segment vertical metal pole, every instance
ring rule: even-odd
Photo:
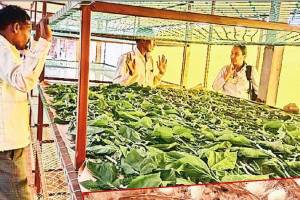
[[[84,162],[86,157],[86,142],[87,124],[88,104],[88,100],[89,78],[89,62],[90,48],[91,26],[91,10],[89,6],[85,5],[81,7],[82,16],[81,17],[81,34],[80,38],[81,42],[80,65],[79,80],[78,96],[77,105],[77,135],[76,139],[75,160],[75,169],[79,169]]]
[[[40,149],[42,150],[42,142],[43,124],[43,105],[42,103],[40,93],[38,96],[38,114],[37,131],[37,135],[36,146],[40,146],[41,147]],[[35,164],[35,183],[37,195],[41,193],[41,178],[39,162],[38,161],[37,149],[36,147]]]
[[[38,121],[37,134],[37,138],[38,142],[41,142],[42,141],[43,125],[43,107],[41,97],[39,94],[38,101]],[[43,11],[42,15],[45,16],[46,16],[46,3],[44,0],[43,5]],[[43,70],[40,76],[40,81],[43,81],[44,79],[44,70]]]
[[[37,141],[40,142],[42,141],[43,125],[43,105],[40,93],[38,96],[38,118],[37,133]]]
[[[183,53],[183,58],[181,74],[180,86],[184,88],[187,86],[187,80],[189,67],[190,51],[190,46],[187,42],[184,46]]]
[[[41,190],[40,179],[39,165],[38,162],[37,153],[36,151],[35,160],[35,178],[34,183],[38,194],[39,194]],[[32,2],[34,3],[34,25],[36,25],[36,21],[37,5],[37,1]],[[33,96],[33,92],[31,90],[31,96]],[[38,140],[36,145],[40,145],[39,144]]]
[[[34,182],[35,180],[34,184],[35,182],[36,192],[37,194],[41,194],[41,179],[40,168],[38,160],[37,150],[36,149],[35,158],[36,156],[35,161],[35,168],[34,173],[35,171],[35,177]],[[36,145],[40,145],[39,144],[38,140]]]
[[[45,1],[43,1],[42,10],[42,16],[45,17],[47,16],[47,2]]]
[[[32,19],[32,14],[33,10],[34,0],[30,5],[30,19]]]
[[[187,86],[188,76],[189,67],[190,51],[190,46],[188,42],[187,41],[191,40],[192,34],[191,35],[192,31],[191,24],[192,23],[188,22],[186,24],[185,36],[185,40],[186,42],[184,45],[183,53],[183,57],[181,73],[180,86],[184,88]],[[191,9],[191,3],[194,3],[188,1],[187,4],[187,10],[190,11]]]
[[[280,16],[281,0],[271,0],[271,4],[269,17],[269,21],[272,22],[278,22]],[[268,30],[267,33],[266,41],[269,43],[274,42],[272,41],[276,40],[277,31],[273,30]]]
[[[210,62],[211,48],[211,44],[210,44],[212,36],[213,25],[210,25],[209,30],[208,44],[207,47],[206,62],[204,76],[204,83],[203,85],[205,89],[207,86],[208,79],[209,67]],[[215,6],[216,0],[212,0],[211,10],[211,14],[214,15],[215,11]]]
[[[36,151],[35,166],[35,178],[34,182],[35,180],[36,193],[39,194],[41,193],[41,181],[40,170],[37,156],[37,152]]]
[[[29,115],[29,119],[30,127],[32,127],[34,123],[32,123],[32,107],[31,109],[32,105],[30,105]]]
[[[101,63],[101,52],[102,42],[98,42],[97,40],[96,45],[96,63]]]
[[[35,145],[40,145],[40,149],[42,150],[42,146],[43,128],[43,124],[44,126],[43,119],[43,105],[41,97],[41,94],[39,94],[38,97],[38,116],[37,135],[37,144]],[[40,174],[40,170],[38,162],[38,157],[36,154],[36,158],[35,177],[35,183],[37,191],[37,193],[40,193],[41,191],[41,185]],[[46,3],[44,0],[42,9],[43,11],[42,13],[43,17],[46,16]],[[42,81],[44,80],[44,68],[39,78],[41,82]],[[36,1],[35,8],[35,12],[37,8],[37,3]],[[36,12],[35,13],[35,23],[36,21]]]
[[[34,22],[36,26],[37,11],[37,1],[35,1],[35,7],[34,18]]]
[[[34,26],[36,26],[36,22],[37,8],[37,1],[33,1],[34,7]],[[33,91],[30,92],[31,98],[33,95]]]
[[[103,60],[105,64],[106,62],[106,54],[107,46],[107,42],[104,42],[104,47],[103,56]],[[105,30],[107,33],[108,21],[109,20],[106,20],[105,23]]]
[[[45,1],[43,1],[42,8],[42,16],[44,19],[47,15],[47,2]],[[45,75],[45,69],[44,67],[39,78],[41,82],[42,80],[43,82]]]
[[[261,57],[261,52],[262,48],[261,45],[258,45],[257,52],[256,62],[256,66],[255,66],[257,70],[259,69],[259,65]],[[260,30],[259,42],[262,42],[263,34],[263,30]]]

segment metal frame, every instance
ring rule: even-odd
[[[225,17],[187,12],[164,10],[153,8],[149,8],[105,2],[93,2],[89,5],[85,5],[81,7],[82,11],[81,38],[81,56],[79,84],[78,114],[77,119],[77,129],[76,152],[76,170],[84,163],[86,154],[86,131],[88,102],[87,98],[88,82],[88,75],[89,63],[87,58],[89,58],[89,48],[91,33],[90,21],[91,19],[91,11],[98,12],[110,13],[146,17],[166,19],[186,21],[189,22],[197,22],[214,24],[229,25],[236,26],[236,25],[255,28],[260,28],[274,30],[281,30],[296,31],[300,32],[300,26],[291,26],[285,23],[265,22],[257,20],[244,19],[229,17]],[[55,16],[55,18],[60,16]]]
[[[43,106],[41,96],[39,93],[38,98],[38,118],[37,131],[36,154],[36,165],[35,170],[36,168],[35,175],[35,184],[37,193],[40,194],[41,192],[41,172],[39,163],[38,150],[41,150],[42,143],[43,127],[44,127],[43,120],[44,122],[43,113]],[[45,17],[47,14],[47,3],[45,2],[43,2],[42,12],[42,16]],[[41,82],[42,81],[44,80],[44,68],[39,78]],[[35,26],[36,24],[36,18],[37,6],[37,2],[35,2]]]
[[[266,22],[258,20],[247,19],[243,19],[234,17],[229,17],[212,15],[196,13],[178,11],[164,10],[153,8],[148,8],[128,5],[124,5],[112,3],[100,2],[94,2],[90,5],[92,11],[117,14],[130,15],[142,17],[146,17],[166,19],[193,22],[198,22],[203,23],[224,25],[235,26],[240,26],[252,28],[265,29],[272,30],[295,31],[300,32],[300,26],[292,26],[285,23],[273,22]]]
[[[190,44],[187,42],[184,43],[183,54],[183,59],[182,63],[181,74],[180,84],[184,89],[187,85],[189,68],[190,54]],[[191,32],[192,31],[191,24],[190,22],[186,22],[185,29],[185,40],[187,41],[192,37]],[[187,5],[187,10],[190,11],[191,9],[191,3],[189,2],[185,5]]]
[[[129,35],[116,35],[112,34],[96,33],[91,33],[92,37],[95,38],[99,37],[120,40],[125,40],[132,41],[142,37],[135,36]],[[292,42],[276,42],[275,44],[271,44],[267,42],[258,41],[258,42],[252,41],[254,42],[245,42],[242,44],[249,45],[259,45],[264,46],[268,45],[285,46],[300,46],[299,42],[296,43]],[[234,43],[241,43],[241,41],[237,40],[235,41],[225,41],[221,42],[217,41],[209,41],[211,42],[204,41],[206,42],[200,41],[192,41],[188,43],[192,44],[196,44],[213,45],[231,45]],[[54,34],[56,35],[60,34],[59,37],[63,37],[70,38],[75,34],[79,35],[79,32],[75,32],[63,31],[57,32],[57,30],[55,30]],[[156,41],[161,42],[171,43],[176,44],[174,43],[181,44],[186,43],[186,41],[182,39],[173,39],[167,38],[169,39],[158,40]]]
[[[207,87],[208,77],[210,61],[211,50],[211,46],[209,43],[207,47],[206,58],[206,62],[204,74],[203,86],[206,88]],[[213,15],[215,12],[215,6],[216,0],[212,0],[211,9],[211,14]],[[213,28],[211,24],[210,26],[209,31],[209,39],[208,37],[209,42],[211,41]]]
[[[234,26],[240,26],[271,30],[279,30],[300,32],[300,26],[291,26],[285,23],[267,22],[256,20],[235,18],[233,17],[225,17],[212,15],[178,11],[164,10],[153,8],[149,8],[105,2],[93,2],[88,5],[81,5],[82,19],[80,39],[81,41],[81,51],[79,85],[78,99],[77,130],[77,134],[75,156],[75,169],[78,169],[84,163],[86,156],[86,141],[88,102],[89,72],[89,52],[91,33],[91,11],[127,15],[175,20],[190,22],[196,22]],[[50,23],[54,23],[64,17],[64,15],[72,11],[70,10],[79,3],[69,2],[62,10],[57,13],[50,19]],[[73,166],[69,166],[70,160],[66,152],[63,151],[64,147],[60,147],[64,168],[67,172],[68,180],[72,180],[76,175],[69,175],[74,170]],[[64,144],[58,140],[62,137],[57,134],[58,130],[54,130],[58,139],[57,142],[59,146]],[[78,185],[78,182],[74,182],[70,181],[72,189],[74,188],[73,184]],[[80,199],[80,196],[75,195],[74,199]]]
[[[41,192],[45,190],[45,181],[43,171],[41,168],[42,164],[41,163],[42,159],[40,155],[41,155],[41,145],[35,137],[35,136],[31,131],[31,136],[32,142],[34,146],[35,151],[33,151],[35,154],[35,163],[34,174],[35,172],[34,182],[36,189],[37,194],[41,194]]]
[[[88,101],[89,77],[89,61],[91,29],[91,8],[85,5],[81,7],[82,12],[81,35],[81,49],[80,64],[79,85],[78,94],[77,109],[78,107],[77,114],[77,135],[76,139],[75,168],[79,169],[84,162],[86,157],[86,139],[87,123]]]
[[[74,166],[69,154],[68,149],[66,145],[64,137],[55,123],[50,123],[54,134],[54,139],[61,163],[64,173],[66,177],[69,189],[72,199],[81,200],[83,200],[83,195],[82,195],[78,181],[78,175],[77,171]],[[47,105],[47,100],[44,94],[43,88],[40,85],[38,88],[41,99],[44,106],[47,111],[48,117],[50,120],[52,122],[54,121],[54,115],[50,108]]]
[[[50,80],[65,81],[74,82],[78,82],[78,79],[67,78],[51,77],[45,77],[45,79]],[[93,80],[89,80],[90,83],[99,83],[110,84],[113,82],[109,81],[105,81]]]
[[[271,22],[234,17],[220,16],[212,14],[203,14],[190,12],[169,10],[168,11],[169,7],[164,7],[164,9],[153,8],[136,6],[121,4],[101,2],[93,2],[90,4],[92,11],[99,12],[114,14],[118,14],[132,16],[164,19],[171,20],[176,20],[190,22],[215,24],[219,26],[236,26],[248,28],[256,28],[270,30],[280,30],[289,31],[300,32],[300,26],[296,26],[290,25],[286,23],[276,22]],[[69,16],[72,17],[78,6],[74,4],[67,6],[58,13],[55,16],[51,21],[51,23],[56,24],[58,19],[63,19]],[[133,36],[130,32],[129,35],[120,35],[109,32],[110,33],[92,33],[93,35],[106,37],[117,38],[124,37],[128,39],[134,39],[138,36]],[[233,41],[215,41],[211,41],[211,44],[218,44],[225,45],[232,44]],[[176,38],[162,38],[162,40],[167,40],[186,43],[184,38],[180,39]],[[260,43],[252,41],[252,37],[251,41],[247,41],[246,44],[257,45],[267,45],[266,43]],[[300,45],[298,44],[293,44],[296,42],[285,43],[278,41],[275,45]],[[195,40],[189,42],[193,43],[202,44],[206,44],[208,41],[199,41]],[[226,38],[232,40],[232,39],[236,42],[240,42],[240,39]],[[71,32],[79,34],[79,30],[71,31]],[[161,1],[162,3],[166,3],[168,1]],[[65,30],[65,32],[69,32],[71,30]],[[218,12],[217,6],[215,11]],[[268,44],[271,45],[273,44],[269,42]],[[76,13],[75,16],[79,16]],[[265,18],[259,18],[262,19],[267,19]]]

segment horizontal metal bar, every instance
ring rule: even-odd
[[[78,79],[67,78],[53,77],[45,77],[45,79],[52,80],[56,80],[67,81],[74,82],[78,82]],[[89,82],[96,83],[106,83],[108,84],[113,82],[110,81],[105,81],[93,80],[89,80]]]
[[[168,10],[160,10],[162,9],[144,7],[127,5],[121,4],[102,2],[95,1],[90,6],[92,11],[99,12],[128,15],[143,17],[156,18],[172,20],[178,20],[183,21],[204,23],[213,24],[225,25],[232,26],[237,26],[255,28],[261,29],[274,30],[293,31],[300,32],[300,26],[292,26],[286,23],[273,22],[259,21],[261,20],[246,19],[235,17],[219,16],[215,15],[195,13],[191,12],[187,12]]]
[[[54,140],[43,140],[42,143],[45,144],[50,143],[54,143]]]
[[[235,42],[234,40],[228,41],[198,41],[194,40],[190,41],[186,41],[182,39],[170,39],[168,38],[164,39],[160,38],[162,39],[157,39],[157,43],[162,45],[165,43],[171,43],[179,45],[182,44],[186,44],[187,42],[191,44],[201,44],[208,45],[206,44],[213,45],[231,45],[243,42],[243,44],[248,45],[259,45],[266,46],[264,45],[283,46],[300,46],[300,41],[298,42],[272,42],[274,43],[266,42],[251,42],[236,40]],[[103,37],[115,39],[130,40],[132,41],[137,39],[140,37],[129,35],[120,35],[112,34],[92,33],[92,36],[97,37]]]

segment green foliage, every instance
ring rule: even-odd
[[[240,157],[253,158],[265,158],[271,156],[267,154],[263,151],[258,149],[251,148],[241,147],[238,149],[238,153]]]
[[[282,177],[300,176],[299,164],[300,146],[300,115],[287,114],[278,109],[208,91],[195,91],[141,87],[135,84],[127,87],[113,85],[90,87],[89,98],[87,137],[87,166],[92,175],[98,180],[81,182],[89,190],[152,187],[225,181],[253,180]],[[50,106],[54,109],[57,115],[55,123],[70,123],[69,133],[76,138],[77,86],[67,86],[54,84],[48,87],[46,92],[51,96],[52,102]]]
[[[160,177],[160,173],[154,173],[156,174],[144,175],[139,176],[132,180],[128,186],[128,188],[140,188],[153,187],[157,187],[161,185],[162,183],[162,181]]]
[[[222,182],[233,182],[237,181],[250,180],[264,180],[269,179],[269,176],[267,175],[226,175],[222,178]]]
[[[213,170],[217,171],[221,171],[230,169],[234,169],[236,164],[237,158],[237,153],[235,152],[230,152],[226,151],[225,153],[221,152],[210,151],[208,157],[208,166]]]
[[[111,117],[104,114],[100,116],[93,120],[89,121],[89,125],[91,126],[104,127],[110,125],[111,122],[112,124],[113,120]]]

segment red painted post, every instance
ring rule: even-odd
[[[39,94],[38,97],[38,115],[37,134],[37,144],[35,145],[40,145],[40,148],[42,152],[42,146],[43,128],[43,124],[44,126],[43,119],[43,105],[41,97],[41,94]],[[36,154],[36,160],[35,165],[36,163],[35,172],[35,183],[36,189],[38,194],[41,193],[41,185],[40,168],[38,160],[38,156]],[[42,15],[44,18],[47,14],[46,9],[47,11],[47,4],[44,0],[42,10]],[[41,82],[42,81],[44,80],[44,68],[39,78]],[[35,8],[35,23],[36,21],[36,15],[37,7],[37,3],[36,1]]]
[[[38,161],[38,156],[36,151],[35,155],[36,159],[35,157],[35,168],[34,173],[35,171],[35,177],[34,181],[36,189],[36,193],[39,194],[41,194],[41,180],[40,169]]]
[[[41,97],[39,94],[38,101],[38,119],[37,136],[37,141],[40,142],[42,141],[43,125],[44,125],[43,122],[43,106]],[[44,1],[43,0],[42,15],[43,17],[47,15],[46,11],[47,7],[47,3]],[[41,82],[42,81],[44,80],[44,68],[39,78]]]
[[[77,135],[76,139],[75,160],[75,168],[78,170],[85,160],[86,156],[86,140],[87,124],[88,102],[89,77],[89,55],[90,47],[91,25],[91,10],[89,6],[85,5],[81,7],[81,34],[80,38],[81,42],[80,55],[80,60],[79,83],[78,93],[77,106]]]
[[[37,130],[37,142],[41,143],[42,142],[43,126],[43,105],[40,93],[38,96],[38,115]]]
[[[34,16],[34,24],[36,25],[37,9],[37,1],[33,2],[35,3],[35,8],[34,11],[35,9]]]
[[[42,16],[45,17],[47,16],[47,2],[45,1],[43,1],[42,12]]]
[[[32,19],[33,7],[34,3],[33,1],[30,5],[30,19]]]
[[[36,28],[36,24],[37,10],[37,1],[33,1],[32,6],[32,8],[34,4],[34,25]],[[30,94],[31,98],[33,95],[33,91],[31,91]],[[32,10],[31,11],[32,13]]]
[[[47,2],[45,1],[43,1],[42,8],[42,17],[46,17],[47,15]],[[45,69],[43,69],[40,76],[40,81],[43,81],[45,76]]]

